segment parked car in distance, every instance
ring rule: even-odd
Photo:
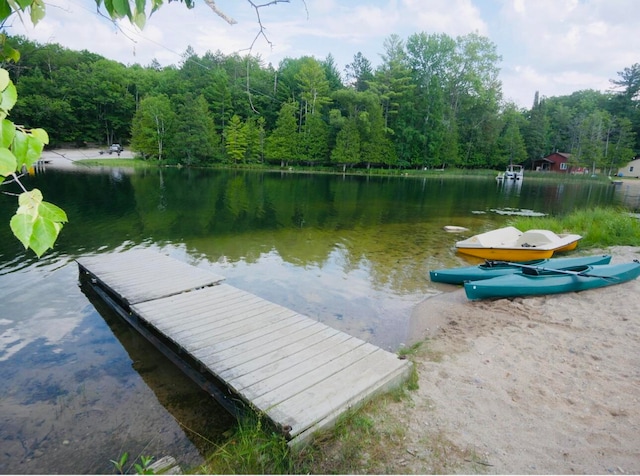
[[[114,143],[109,148],[108,153],[111,154],[114,152],[119,154],[124,150],[122,146],[120,144]]]

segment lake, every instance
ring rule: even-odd
[[[112,463],[125,451],[132,455],[174,456],[186,468],[202,462],[202,455],[222,440],[233,422],[230,416],[92,294],[90,290],[80,287],[75,259],[82,255],[147,247],[226,277],[229,284],[289,308],[391,351],[420,337],[408,335],[408,320],[415,304],[444,290],[429,281],[427,270],[470,263],[455,253],[454,244],[461,236],[444,232],[445,224],[470,228],[468,236],[504,225],[514,213],[565,214],[575,209],[620,204],[638,212],[638,197],[619,186],[591,182],[562,184],[535,180],[502,184],[491,178],[442,178],[380,177],[178,169],[108,169],[79,167],[68,169],[47,168],[24,180],[28,188],[40,187],[46,199],[66,209],[69,219],[54,250],[37,260],[10,233],[8,221],[16,207],[15,197],[3,195],[0,210],[0,377],[4,380],[0,392],[0,473],[114,473]]]

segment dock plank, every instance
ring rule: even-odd
[[[383,389],[388,384],[393,385],[394,380],[407,378],[403,375],[404,369],[398,365],[398,358],[391,359],[383,354],[381,349],[376,352],[333,375],[331,379],[318,382],[313,386],[272,407],[263,409],[268,416],[276,421],[280,421],[296,429],[298,434],[314,427],[320,427],[326,418],[328,424],[340,414],[348,410],[357,402],[367,395]],[[315,402],[311,406],[308,402]]]
[[[349,366],[373,352],[378,348],[353,337],[340,342],[340,345],[332,345],[326,346],[318,353],[309,359],[304,359],[284,372],[279,372],[267,378],[261,379],[243,387],[243,392],[257,405],[262,408],[268,408],[305,390],[316,383],[327,379],[343,368]],[[248,378],[245,383],[249,383]]]
[[[242,333],[243,329],[239,328],[232,334],[228,334],[215,345],[208,348],[204,347],[200,341],[199,345],[201,350],[195,352],[205,362],[219,362],[222,357],[229,354],[233,355],[255,347],[267,345],[271,342],[287,342],[291,334],[299,330],[311,326],[315,324],[314,320],[306,319],[298,314],[292,314],[276,323],[272,323],[262,326],[255,326],[250,332]],[[228,353],[224,354],[227,349]]]
[[[220,306],[211,304],[211,301],[206,301],[195,303],[193,305],[171,315],[153,319],[153,323],[169,332],[175,329],[190,327],[195,329],[201,326],[206,326],[210,327],[228,325],[233,319],[237,321],[243,319],[245,314],[250,314],[256,311],[264,310],[264,303],[257,297],[253,299],[240,301],[233,299],[226,299]],[[151,315],[152,311],[147,308],[143,308],[136,304],[136,308],[141,312]],[[199,295],[204,293],[196,293]]]
[[[260,345],[254,345],[254,342],[250,342],[242,347],[236,347],[219,352],[214,356],[208,356],[209,362],[215,365],[221,377],[226,372],[242,372],[242,368],[259,368],[267,365],[273,363],[272,359],[282,353],[286,354],[288,357],[297,358],[296,355],[287,354],[287,349],[291,346],[291,342],[296,342],[299,340],[312,339],[307,343],[325,339],[323,332],[327,332],[327,327],[319,323],[314,323],[310,325],[291,330],[286,339],[268,339]]]
[[[301,444],[317,430],[331,425],[340,414],[363,402],[378,392],[399,385],[409,374],[412,364],[369,343],[332,328],[309,317],[222,282],[224,277],[149,250],[130,250],[123,252],[84,257],[77,260],[81,271],[89,274],[94,285],[108,290],[139,319],[197,362],[201,367],[220,380],[242,400],[269,418],[280,428],[290,427],[291,446]]]
[[[233,307],[237,305],[238,297],[240,296],[244,297],[246,293],[236,288],[221,283],[220,285],[208,287],[196,295],[178,294],[165,298],[161,298],[145,302],[145,312],[153,315],[154,322],[171,321],[179,321],[184,318],[187,319],[192,315],[197,317],[201,315],[200,310],[208,308],[214,301],[216,308]],[[260,301],[259,297],[255,296],[256,300]]]
[[[350,338],[348,334],[342,333],[334,329],[321,325],[315,325],[290,335],[291,341],[283,341],[273,350],[265,346],[255,347],[237,356],[230,357],[218,363],[220,371],[219,375],[236,388],[243,389],[243,385],[249,385],[270,377],[279,372],[285,371],[289,368],[296,365],[302,361],[312,358],[323,351],[327,346],[335,345]]]
[[[80,258],[76,261],[83,269],[90,270],[91,274],[101,281],[126,304],[133,304],[174,294],[182,293],[207,286],[212,286],[222,282],[225,278],[209,271],[189,265],[162,254],[147,250],[131,250],[126,252],[105,254]],[[150,274],[165,278],[152,283],[145,279]]]

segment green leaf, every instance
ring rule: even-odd
[[[0,0],[0,21],[3,21],[8,18],[11,14],[12,12],[10,7],[7,1],[5,0]]]
[[[27,156],[28,150],[28,136],[24,132],[16,129],[13,142],[11,149],[17,161],[16,169],[21,169],[22,165],[26,164],[28,160]]]
[[[42,151],[44,147],[44,143],[37,138],[31,135],[27,135],[27,147],[24,165],[28,168],[30,167],[41,157]]]
[[[43,18],[44,18],[46,13],[45,5],[41,0],[36,0],[31,4],[30,13],[31,20],[34,26]]]
[[[43,198],[42,192],[38,189],[34,189],[29,192],[24,192],[20,195],[18,199],[19,205],[26,205],[30,202],[35,202],[39,203],[42,202]]]
[[[32,217],[22,214],[15,214],[10,221],[10,227],[14,235],[23,245],[28,250],[32,234],[34,221]]]
[[[153,13],[159,9],[163,4],[163,0],[152,0],[152,9],[151,13]]]
[[[53,247],[57,238],[61,228],[49,220],[39,216],[34,222],[29,246],[36,254],[39,258],[48,249]]]
[[[13,48],[7,44],[6,43],[2,46],[2,50],[0,53],[0,58],[4,58],[8,61],[12,61],[16,63],[20,60],[20,55],[19,51]]]
[[[10,79],[8,71],[2,68],[0,68],[0,91],[4,91],[10,83]],[[1,3],[4,0],[0,0]]]
[[[13,153],[8,149],[3,146],[0,150],[0,175],[5,176],[5,177],[15,172],[17,168],[17,160]]]
[[[144,12],[142,12],[136,11],[136,12],[133,19],[134,24],[141,30],[143,30],[145,26],[146,22],[146,16]]]
[[[39,189],[33,189],[33,190],[26,192],[21,193],[18,198],[19,207],[15,214],[23,214],[34,218],[38,216],[40,204],[42,203],[43,199],[43,195]]]
[[[42,201],[38,207],[38,211],[40,216],[49,220],[53,222],[69,222],[65,211],[59,207],[51,203],[44,201]]]
[[[11,144],[15,135],[15,125],[10,121],[4,118],[0,123],[0,147],[4,147],[8,148]]]
[[[114,18],[114,8],[112,0],[104,0],[104,5],[107,12],[111,18]],[[96,0],[97,5],[99,8],[101,1],[101,0]]]
[[[25,11],[27,7],[28,7],[32,4],[32,0],[15,0],[20,7],[22,11]]]
[[[49,142],[49,137],[47,132],[43,129],[39,128],[35,128],[30,131],[31,135],[39,140],[44,144],[48,144]]]
[[[19,239],[26,249],[31,248],[39,258],[47,249],[52,248],[63,226],[63,222],[67,221],[67,214],[58,207],[42,200],[42,194],[37,188],[29,192],[22,193],[18,199],[19,207],[15,215],[11,218],[10,225],[13,234]]]
[[[112,0],[113,4],[114,10],[118,18],[126,16],[130,18],[131,16],[131,12],[129,2],[128,0]]]
[[[17,100],[17,91],[15,87],[11,81],[3,92],[2,92],[0,104],[0,109],[7,111],[11,110],[15,104]]]

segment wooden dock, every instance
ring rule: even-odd
[[[336,330],[315,320],[231,286],[223,283],[224,277],[149,250],[131,250],[126,252],[104,254],[78,259],[80,272],[88,277],[93,288],[113,307],[175,362],[206,389],[212,389],[208,376],[224,384],[231,395],[266,416],[291,439],[290,444],[296,445],[304,441],[316,431],[329,426],[345,411],[361,404],[373,395],[400,385],[410,375],[411,363],[362,340]],[[216,398],[221,399],[219,392],[210,391]]]

